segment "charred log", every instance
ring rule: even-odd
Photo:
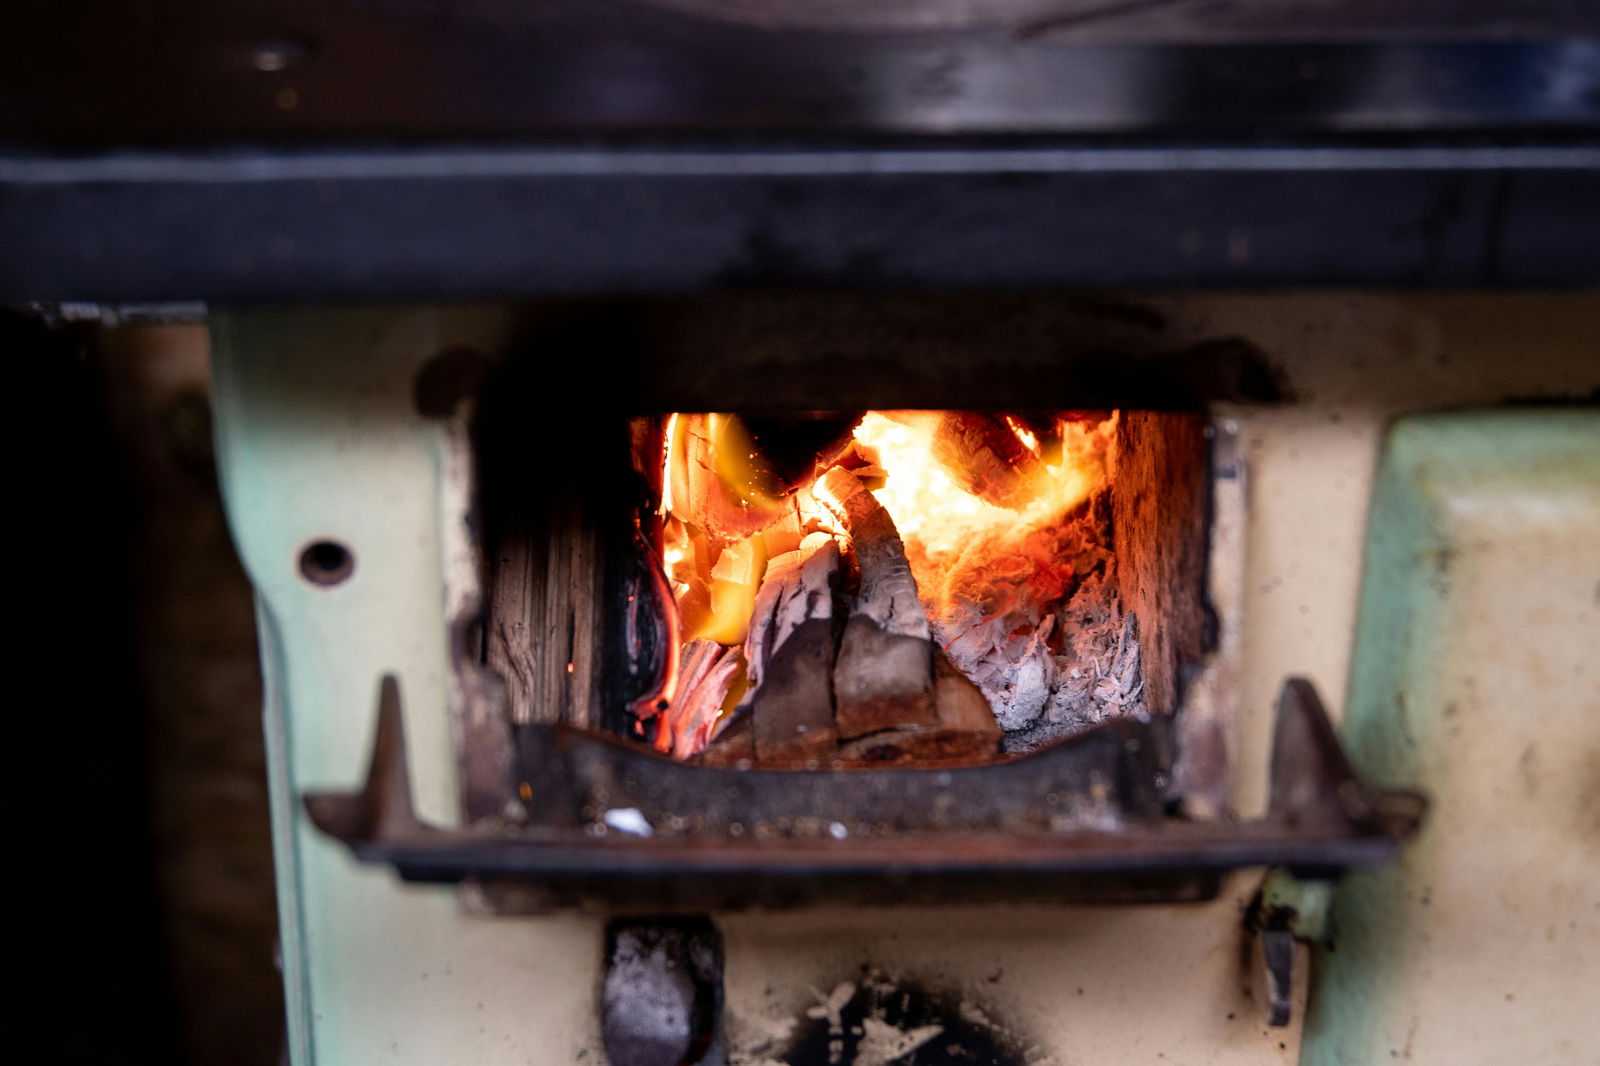
[[[745,653],[751,691],[757,693],[765,680],[768,664],[774,654],[802,623],[813,620],[832,620],[835,616],[835,598],[838,593],[842,561],[837,542],[824,534],[811,534],[794,550],[770,559],[754,606]]]
[[[840,748],[839,757],[844,760],[868,762],[903,762],[972,761],[992,758],[998,751],[1002,732],[981,690],[957,670],[944,654],[935,651],[935,688],[936,724],[918,728],[891,730],[858,738]]]
[[[831,619],[812,619],[801,623],[777,649],[767,666],[765,679],[752,700],[752,731],[756,758],[763,764],[802,762],[830,757],[837,743],[831,695],[835,634]]]
[[[753,744],[757,758],[764,763],[803,761],[830,755],[838,739],[834,728],[833,673],[838,634],[834,602],[840,578],[841,557],[834,539],[815,533],[796,551],[772,561],[757,601],[746,650],[751,694]]]
[[[851,472],[834,467],[819,481],[820,497],[849,532],[859,574],[857,594],[844,630],[834,671],[835,717],[840,737],[850,739],[886,729],[936,725],[931,632],[901,539],[890,515]]]
[[[688,642],[684,647],[675,688],[658,729],[655,745],[658,750],[683,758],[702,750],[708,742],[721,714],[730,687],[741,664],[737,651],[710,640],[701,639]]]

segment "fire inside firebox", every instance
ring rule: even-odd
[[[1189,413],[1142,410],[859,410],[844,412],[590,414],[550,405],[536,364],[515,364],[482,398],[474,428],[487,585],[477,655],[502,683],[511,724],[548,723],[622,735],[676,759],[723,767],[840,769],[982,763],[1023,755],[1117,716],[1174,714],[1185,677],[1207,650],[1207,615],[1203,601],[1208,485],[1205,420]]]
[[[846,417],[748,418],[716,413],[681,413],[634,421],[635,469],[660,489],[651,522],[667,589],[669,660],[659,687],[633,701],[634,729],[661,751],[711,764],[769,766],[971,762],[1026,751],[1111,716],[1146,711],[1138,617],[1119,596],[1110,489],[1120,414],[1112,412],[873,411]]]
[[[308,795],[310,817],[369,861],[392,861],[408,879],[473,878],[473,905],[510,914],[595,902],[654,910],[793,905],[806,902],[948,902],[955,899],[1198,900],[1220,892],[1223,869],[1288,862],[1316,874],[1383,857],[1417,818],[1417,797],[1372,789],[1353,776],[1308,682],[1287,684],[1277,717],[1269,814],[1245,825],[1218,820],[1228,766],[1216,695],[1232,636],[1203,598],[1211,578],[1227,589],[1239,519],[1238,465],[1201,416],[1178,411],[859,410],[849,414],[643,414],[632,404],[575,405],[531,359],[484,386],[470,431],[479,489],[456,530],[480,535],[486,596],[457,595],[451,630],[459,684],[463,830],[420,823],[408,796],[400,684],[384,679],[368,783],[357,793]]]

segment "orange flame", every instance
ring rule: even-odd
[[[817,502],[809,485],[784,493],[740,418],[724,414],[672,414],[666,422],[660,514],[664,516],[663,564],[676,605],[685,649],[694,641],[713,642],[731,650],[713,679],[723,689],[682,691],[673,677],[657,742],[681,754],[708,739],[718,714],[728,714],[744,693],[744,664],[737,646],[747,639],[753,607],[770,558],[795,548],[808,529],[843,535],[830,511]],[[1024,566],[1046,571],[1060,564],[1038,555],[1036,534],[1088,499],[1107,482],[1106,458],[1116,418],[1085,422],[1058,417],[1049,427],[1007,415],[1002,421],[1036,461],[1023,476],[1021,491],[1007,498],[1016,507],[1000,507],[962,488],[935,457],[934,436],[939,426],[939,411],[868,412],[855,429],[860,473],[894,520],[931,617],[983,584],[988,568]],[[681,706],[693,694],[696,707]]]
[[[1105,458],[1115,423],[1110,419],[1091,424],[1057,418],[1054,429],[1061,446],[1045,450],[1035,434],[1009,415],[1004,419],[1026,448],[1041,458],[1025,484],[1024,504],[1015,510],[1000,507],[962,489],[934,457],[933,439],[940,416],[935,412],[869,412],[856,431],[856,440],[875,450],[887,477],[884,485],[873,493],[892,516],[902,537],[924,600],[937,609],[948,605],[949,570],[967,548],[981,540],[990,556],[1024,541],[1039,525],[1054,522],[1100,489],[1107,481]]]

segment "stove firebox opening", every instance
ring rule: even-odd
[[[1205,423],[1190,414],[1131,410],[874,410],[777,416],[678,411],[595,423],[588,434],[613,440],[581,450],[585,461],[535,481],[504,457],[481,453],[489,591],[484,659],[506,679],[513,722],[559,722],[620,732],[675,758],[712,766],[771,768],[933,767],[997,761],[1032,751],[1113,717],[1173,713],[1184,671],[1204,654]]]
[[[1136,616],[1123,610],[1117,593],[1106,465],[1117,420],[1109,414],[1023,415],[972,412],[872,411],[859,416],[811,420],[745,419],[725,414],[673,414],[664,421],[659,512],[663,562],[680,642],[676,669],[634,708],[659,749],[675,756],[782,766],[811,760],[893,762],[988,758],[1121,712],[1144,710]]]

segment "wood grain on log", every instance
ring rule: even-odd
[[[492,550],[486,662],[505,679],[512,718],[519,722],[561,722],[584,727],[597,726],[596,669],[603,622],[601,607],[603,575],[599,532],[582,501],[569,498],[549,502],[551,506],[517,508],[515,526],[501,529]]]
[[[836,467],[821,478],[819,497],[848,530],[860,575],[856,597],[844,629],[834,670],[835,718],[840,737],[849,739],[892,728],[936,725],[931,632],[903,546],[891,516],[852,473]]]

